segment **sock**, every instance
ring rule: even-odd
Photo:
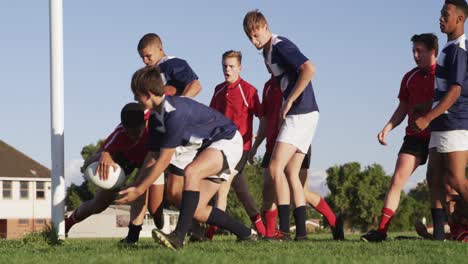
[[[218,227],[214,225],[210,225],[206,231],[205,236],[210,240],[212,240],[218,228]]]
[[[199,191],[183,191],[181,205],[180,214],[178,220],[177,225],[174,231],[176,235],[180,240],[184,240],[184,239],[190,228],[194,214],[198,205],[200,195]]]
[[[438,208],[432,208],[431,211],[433,222],[433,236],[435,240],[445,240],[445,230],[444,228],[446,216],[444,209]]]
[[[139,238],[140,231],[142,230],[142,225],[135,225],[131,223],[130,223],[128,227],[129,228],[128,233],[126,239],[129,242],[135,243],[138,242]]]
[[[394,215],[394,212],[390,209],[385,207],[382,209],[382,213],[380,222],[379,227],[377,231],[383,233],[387,233],[389,225],[391,220]]]
[[[332,210],[331,209],[328,204],[323,198],[324,197],[320,197],[320,200],[318,204],[314,209],[325,217],[327,221],[331,227],[335,227],[336,223],[336,217]]]
[[[274,210],[266,210],[262,213],[264,213],[265,221],[265,230],[266,228],[265,236],[268,237],[272,237],[276,235],[277,231],[276,227],[277,221],[278,212],[277,209],[272,209]]]
[[[155,225],[158,229],[162,229],[164,224],[163,205],[161,204],[158,208],[155,213],[151,215],[153,219],[153,221]]]
[[[221,210],[217,208],[213,208],[208,218],[207,223],[211,225],[214,225],[227,230],[231,232],[240,238],[244,238],[250,235],[251,235],[251,230],[233,218],[231,217]]]
[[[304,237],[307,235],[306,230],[305,218],[306,210],[305,206],[301,206],[294,209],[293,213],[295,221],[296,229],[296,237]]]
[[[265,236],[266,231],[261,217],[260,214],[256,214],[255,216],[251,217],[251,220],[257,231],[259,235],[263,236],[261,237]]]
[[[287,203],[287,205],[278,205],[279,223],[279,230],[280,230],[282,234],[289,234],[290,232],[289,213],[290,207]]]

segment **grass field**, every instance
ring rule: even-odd
[[[338,242],[332,241],[327,233],[317,235],[309,235],[310,240],[306,242],[269,242],[265,241],[237,243],[233,236],[217,236],[215,242],[195,243],[187,244],[184,249],[176,252],[166,249],[155,243],[150,239],[143,239],[137,246],[129,247],[122,247],[117,244],[118,239],[69,239],[58,245],[51,245],[40,235],[32,235],[22,240],[0,240],[0,263],[126,263],[194,263],[198,264],[211,263],[343,263],[456,263],[468,263],[468,244],[455,242],[440,242],[417,240],[397,240],[391,239],[383,243],[371,244],[359,241],[359,235],[348,236],[346,241]],[[399,235],[416,236],[412,233],[398,233],[389,238]]]

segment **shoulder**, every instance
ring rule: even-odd
[[[403,78],[404,81],[409,81],[409,80],[420,72],[420,69],[417,67],[416,67],[412,69],[405,74]]]
[[[272,41],[273,46],[277,48],[296,48],[297,50],[297,47],[292,41],[285,37],[279,36],[277,36],[273,38]]]
[[[242,87],[244,91],[255,92],[257,91],[255,87],[251,84],[243,79],[241,79],[240,83],[239,83]]]

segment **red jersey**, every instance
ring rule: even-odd
[[[262,109],[256,89],[250,84],[240,78],[232,84],[224,82],[216,86],[214,94],[211,101],[210,106],[222,113],[227,117],[232,120],[237,127],[243,138],[244,146],[244,151],[249,151],[251,147],[253,134],[253,115],[260,117],[262,116]]]
[[[419,69],[421,68],[415,68],[405,74],[402,80],[400,90],[398,97],[401,101],[405,102],[408,106],[408,125],[414,122],[417,117],[424,115],[430,111],[434,95],[434,81],[436,64],[433,64],[429,70]],[[426,129],[418,133],[414,132],[407,125],[406,130],[406,135],[413,136],[420,138],[429,139],[430,137],[430,132]]]
[[[127,160],[139,167],[143,164],[144,159],[147,153],[147,149],[146,144],[148,137],[148,128],[149,127],[145,126],[145,130],[140,138],[136,141],[135,141],[128,137],[122,124],[119,124],[115,130],[110,134],[102,145],[101,150],[109,152],[111,154],[117,153],[121,153]],[[146,122],[148,120],[151,112],[149,109],[146,109],[144,118]]]
[[[279,130],[280,113],[282,105],[283,96],[280,85],[279,80],[273,77],[266,82],[264,87],[263,94],[263,98],[262,103],[264,112],[264,116],[266,119],[266,152],[272,153],[274,148],[277,136],[278,136]]]

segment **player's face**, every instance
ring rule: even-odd
[[[238,80],[241,70],[241,66],[237,58],[233,57],[229,58],[230,57],[223,59],[222,66],[224,75],[226,82],[231,83],[233,83]]]
[[[445,4],[442,9],[441,11],[441,15],[439,21],[440,29],[442,33],[446,33],[447,34],[451,33],[456,29],[457,23],[461,14],[460,13],[454,5],[450,4]],[[460,18],[463,19],[463,17]]]
[[[150,45],[146,47],[139,51],[139,54],[142,59],[144,64],[148,66],[153,66],[160,61],[163,57],[163,52],[161,48],[156,45]]]
[[[249,35],[249,38],[253,45],[259,50],[265,47],[265,46],[269,41],[271,37],[271,34],[268,29],[268,27],[266,24],[264,25],[251,31]]]
[[[125,131],[126,135],[131,139],[135,141],[139,139],[142,136],[145,129],[145,127],[143,124],[142,126],[135,128],[126,128]]]
[[[413,45],[413,57],[416,64],[419,68],[429,68],[431,65],[434,52],[433,50],[429,50],[423,43],[419,42],[415,42]]]
[[[151,101],[149,96],[144,94],[135,94],[134,97],[134,99],[146,108],[149,109],[153,108],[152,101]]]

